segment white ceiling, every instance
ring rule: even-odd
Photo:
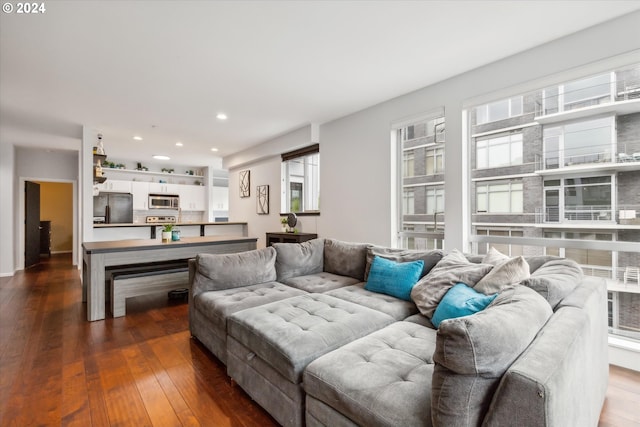
[[[5,143],[77,150],[82,125],[89,125],[104,134],[105,148],[110,159],[151,162],[151,154],[169,154],[170,164],[200,166],[221,164],[218,159],[309,123],[323,123],[627,13],[640,9],[639,1],[148,1],[48,1],[44,14],[35,15],[0,13],[0,140]],[[224,123],[214,118],[221,110],[230,116]],[[144,137],[142,142],[133,141],[134,134]]]

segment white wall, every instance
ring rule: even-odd
[[[16,220],[13,243],[15,249],[14,270],[24,269],[24,193],[23,188],[25,180],[41,181],[64,182],[73,183],[73,196],[74,230],[73,241],[74,263],[78,264],[80,250],[79,249],[80,236],[78,236],[78,218],[77,214],[78,198],[78,152],[66,150],[50,150],[41,148],[25,147],[15,147],[15,175],[13,205],[13,214]]]
[[[446,139],[445,172],[446,249],[457,248],[468,250],[469,223],[466,166],[467,153],[463,140],[463,107],[471,98],[480,99],[488,93],[494,93],[515,87],[533,89],[551,75],[576,76],[605,65],[592,63],[631,52],[623,58],[614,60],[623,63],[640,61],[640,40],[637,36],[640,11],[541,46],[439,83],[399,97],[320,126],[321,186],[320,192],[321,214],[313,228],[322,237],[387,245],[394,245],[392,218],[393,203],[390,134],[391,123],[445,105]],[[237,169],[252,170],[252,188],[257,183],[279,186],[280,160],[276,157],[264,162],[265,152],[274,155],[290,150],[284,142],[293,142],[290,134],[243,152],[239,162],[234,155],[224,159],[230,170],[230,217],[249,222],[249,235],[263,238],[264,221],[255,214],[255,198],[239,201],[237,197]],[[253,179],[254,169],[266,182],[258,182]],[[269,224],[278,227],[275,217]],[[279,148],[277,153],[268,150]],[[241,163],[241,168],[233,166]]]
[[[0,224],[4,224],[1,231],[0,244],[0,276],[12,276],[15,270],[15,250],[14,246],[15,236],[15,231],[17,227],[17,221],[14,215],[13,205],[14,195],[14,145],[2,142],[0,147]]]

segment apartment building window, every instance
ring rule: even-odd
[[[555,86],[543,89],[543,114],[552,114],[590,106],[612,101],[612,97],[615,77],[615,73],[607,73],[581,79]]]
[[[615,136],[614,131],[615,127],[614,116],[596,119],[580,121],[563,125],[547,127],[543,128],[544,160],[544,169],[553,169],[576,165],[607,162],[611,162],[615,151]]]
[[[415,194],[413,188],[408,188],[403,191],[403,208],[402,206],[403,212],[407,215],[411,215],[415,213]]]
[[[544,181],[544,200],[545,222],[576,221],[612,221],[613,213],[614,176],[602,176],[578,178],[569,178]]]
[[[513,182],[483,183],[477,183],[476,188],[476,211],[479,213],[523,213],[523,182],[511,181]]]
[[[479,169],[501,167],[519,165],[523,163],[523,136],[521,132],[483,139],[476,140],[476,167]]]
[[[515,96],[510,98],[497,101],[479,106],[475,108],[476,118],[476,124],[483,124],[518,116],[523,114],[523,96]]]
[[[425,196],[426,206],[426,214],[431,215],[444,212],[444,188],[440,187],[436,188],[427,188]]]
[[[581,267],[585,275],[613,279],[613,255],[612,251],[592,249],[562,248],[556,247],[554,248],[545,248],[545,254],[570,258],[578,263]],[[602,241],[613,241],[613,233],[569,231],[544,231],[544,238],[557,239],[589,240]]]
[[[445,140],[445,129],[444,108],[439,108],[429,113],[393,124],[391,132],[391,140],[396,149],[397,168],[396,185],[398,220],[396,226],[398,247],[413,248],[442,247],[444,236],[444,187],[441,176],[444,170]]]
[[[412,177],[415,175],[414,160],[414,154],[413,150],[408,152],[404,152],[403,157],[403,167],[402,169],[403,173],[403,177]]]
[[[281,212],[308,213],[319,213],[320,185],[320,162],[319,143],[311,146],[290,152],[282,154],[281,179]]]
[[[435,148],[431,149],[426,149],[426,175],[431,175],[440,174],[444,172],[444,148]]]
[[[523,246],[512,244],[490,243],[492,244],[484,243],[477,244],[477,253],[483,255],[487,253],[490,247],[493,247],[502,253],[513,257],[517,256],[524,255]],[[484,235],[504,237],[523,237],[524,234],[522,230],[511,229],[507,228],[476,228],[476,235]]]

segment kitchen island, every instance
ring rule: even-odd
[[[216,254],[240,252],[255,249],[257,238],[232,236],[205,236],[203,237],[185,237],[178,241],[164,243],[156,239],[135,239],[111,241],[89,242],[83,243],[83,301],[87,301],[87,317],[89,321],[105,319],[105,269],[109,267],[122,266],[131,266],[153,262],[186,260],[202,253]]]

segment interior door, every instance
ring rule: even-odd
[[[40,253],[40,185],[26,180],[25,185],[25,269],[33,266],[39,263]]]

